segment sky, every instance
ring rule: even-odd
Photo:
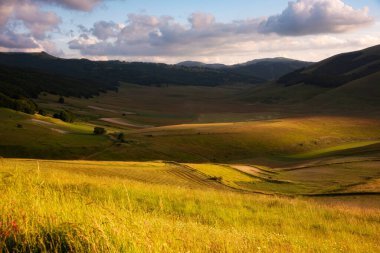
[[[87,58],[93,60],[116,60],[173,63],[189,60],[213,63],[235,64],[255,59],[277,57],[285,57],[308,61],[318,61],[336,54],[361,49],[380,44],[380,0],[209,0],[90,0],[0,0],[0,52],[34,52],[45,51],[58,57],[67,58]]]

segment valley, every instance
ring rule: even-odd
[[[61,93],[53,88],[40,91],[36,97],[14,97],[5,94],[2,101],[23,104],[25,100],[35,105],[38,110],[28,114],[22,107],[0,108],[0,192],[3,197],[0,207],[0,247],[7,252],[16,249],[20,251],[97,252],[376,252],[378,246],[380,211],[380,107],[378,80],[378,72],[363,74],[360,70],[360,77],[332,87],[299,81],[298,72],[289,75],[300,82],[291,85],[272,80],[256,83],[222,83],[218,85],[200,85],[172,83],[146,85],[122,81],[118,84],[100,92],[85,89],[88,97]],[[181,71],[200,71],[201,67],[180,66]],[[316,66],[323,69],[323,62],[306,67],[312,69],[302,74],[309,75]],[[69,112],[72,117],[65,122],[61,112]],[[99,134],[94,133],[95,128],[104,130]],[[208,75],[210,70],[202,70]]]

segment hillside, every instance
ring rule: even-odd
[[[359,51],[340,54],[291,73],[281,77],[277,81],[253,87],[242,95],[242,99],[251,103],[265,104],[280,108],[286,105],[292,105],[306,109],[311,114],[315,113],[324,114],[329,113],[350,115],[355,114],[359,114],[380,113],[380,88],[379,84],[380,78],[380,45]]]
[[[295,71],[284,76],[279,79],[278,82],[289,86],[301,83],[323,87],[332,88],[337,87],[361,78],[380,72],[380,45],[372,47],[359,51],[351,52],[337,55],[305,68]]]

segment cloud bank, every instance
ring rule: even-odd
[[[366,8],[357,10],[340,0],[298,0],[294,2],[289,2],[288,6],[281,14],[268,17],[239,20],[228,23],[218,23],[212,14],[196,12],[190,15],[187,24],[179,23],[171,16],[152,16],[144,14],[130,14],[126,23],[122,24],[117,24],[113,22],[101,21],[97,22],[88,32],[69,42],[69,47],[74,50],[79,50],[82,55],[93,56],[178,56],[194,54],[205,55],[215,54],[219,50],[238,50],[236,46],[243,43],[257,44],[260,40],[269,41],[276,36],[293,36],[330,34],[347,32],[371,24],[374,20],[370,17]]]

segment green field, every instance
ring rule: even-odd
[[[2,198],[0,203],[1,235],[0,243],[3,250],[65,252],[248,252],[377,252],[378,248],[380,212],[376,209],[361,209],[336,204],[332,206],[303,198],[292,198],[244,193],[207,178],[204,173],[209,171],[215,174],[215,167],[202,166],[201,172],[193,171],[179,164],[156,162],[142,163],[126,162],[56,161],[38,160],[2,159],[0,164],[1,182],[0,187]],[[228,172],[222,172],[222,176],[245,181],[243,176]]]

